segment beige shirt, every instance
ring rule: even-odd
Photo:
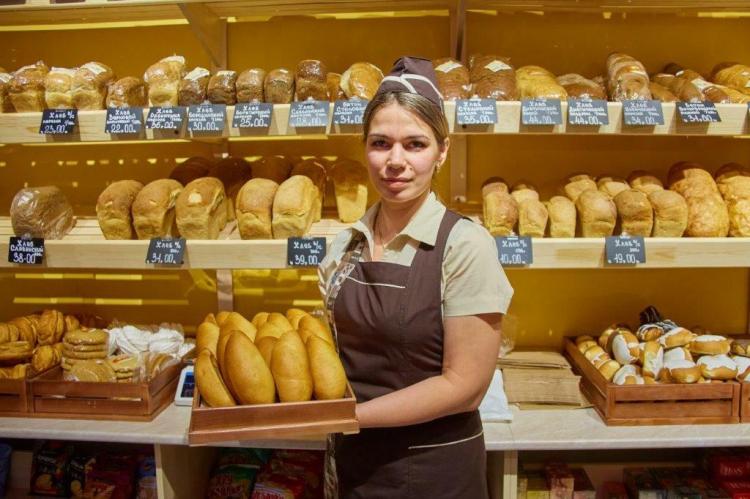
[[[441,293],[444,316],[462,316],[489,313],[507,313],[513,290],[499,262],[497,247],[494,240],[484,227],[469,220],[459,220],[448,236],[442,266]],[[411,265],[420,243],[435,245],[439,226],[447,208],[436,198],[435,193],[431,193],[404,229],[385,247],[381,261],[407,266]],[[333,275],[356,231],[363,233],[367,240],[362,256],[362,261],[371,261],[370,249],[373,245],[374,222],[380,206],[377,202],[351,227],[338,234],[319,267],[319,284],[322,296],[327,297]]]

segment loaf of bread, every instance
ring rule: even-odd
[[[237,102],[236,93],[236,88],[237,72],[230,70],[221,70],[210,77],[207,89],[207,97],[210,102],[214,104],[220,104],[233,105]]]
[[[518,203],[518,236],[529,236],[535,238],[539,238],[544,237],[548,220],[548,210],[541,201],[533,199],[525,199]]]
[[[265,156],[252,164],[252,178],[264,178],[272,180],[278,184],[282,184],[285,180],[289,178],[292,167],[291,162],[282,156]]]
[[[553,196],[546,204],[549,216],[549,236],[555,238],[575,238],[576,230],[577,213],[574,202],[563,196]]]
[[[179,103],[179,86],[182,79],[185,74],[185,59],[181,56],[170,56],[163,59],[149,67],[144,74],[144,80],[148,87],[149,105],[162,107],[177,106]]]
[[[8,73],[4,71],[0,71],[0,112],[6,113],[14,111],[13,105],[9,97],[8,93],[8,89],[12,75]]]
[[[636,170],[629,175],[627,180],[631,188],[638,190],[648,195],[653,192],[664,190],[663,182],[657,177],[648,173],[648,172],[641,170]]]
[[[621,53],[612,53],[608,58],[606,63],[608,76],[608,92],[611,99],[615,101],[632,100],[649,100],[652,98],[649,87],[649,77],[643,64],[632,57]]]
[[[193,181],[184,187],[176,202],[176,221],[180,234],[187,239],[217,239],[221,231],[227,223],[228,209],[226,205],[227,201],[224,186],[218,178],[210,177],[204,177]]]
[[[729,65],[725,63],[714,70],[713,81],[722,85],[739,89],[750,88],[750,66],[739,64],[733,64]]]
[[[293,73],[284,68],[270,70],[266,76],[264,82],[264,95],[267,102],[275,104],[284,104],[292,102],[295,94],[295,77]]]
[[[329,72],[327,75],[326,82],[328,94],[328,100],[332,102],[339,100],[344,100],[348,98],[341,87],[341,74],[337,73]]]
[[[126,107],[145,107],[147,103],[146,89],[144,83],[140,78],[128,76],[118,80],[110,86],[106,101],[107,107],[115,107],[119,108]]]
[[[525,183],[519,183],[514,186],[511,191],[511,195],[516,201],[520,205],[524,201],[528,200],[539,201],[539,195],[536,189],[533,185]]]
[[[470,79],[472,87],[471,93],[481,98],[494,99],[500,101],[510,101],[519,99],[516,83],[516,74],[508,59],[492,55],[483,55],[475,54],[470,57],[469,65]]]
[[[272,224],[272,231],[275,239],[283,239],[293,237],[303,237],[308,233],[313,222],[315,213],[315,203],[316,187],[310,178],[302,175],[294,175],[282,183],[279,187],[274,198]]]
[[[236,215],[241,239],[273,239],[272,221],[274,199],[279,186],[276,182],[263,178],[257,178],[249,181],[242,186],[236,198]]]
[[[661,189],[653,191],[647,195],[654,212],[654,224],[652,233],[653,237],[681,237],[687,228],[688,218],[688,209],[686,201],[681,195],[674,191]]]
[[[625,180],[618,177],[606,176],[602,176],[597,179],[597,186],[599,191],[603,192],[613,198],[623,191],[631,189],[629,185]]]
[[[565,90],[556,80],[554,75],[544,68],[537,66],[524,66],[516,70],[516,76],[518,91],[521,99],[547,98],[554,99],[567,100],[567,94]]]
[[[72,86],[73,101],[76,108],[82,110],[93,110],[104,109],[107,95],[108,87],[115,79],[114,71],[108,66],[98,62],[90,62],[78,67],[73,77]]]
[[[685,198],[688,208],[688,223],[685,235],[693,237],[725,237],[729,230],[729,217],[727,207],[711,174],[695,163],[681,162],[672,166],[668,175],[669,188],[679,193]]]
[[[148,184],[138,193],[132,207],[133,222],[138,239],[147,239],[179,236],[175,218],[175,209],[176,201],[183,188],[182,184],[172,179],[159,179]]]
[[[719,85],[709,82],[700,74],[693,70],[684,68],[676,63],[669,63],[664,68],[663,73],[673,75],[678,78],[687,81],[699,91],[702,95],[700,99],[717,103],[731,103],[732,99]]]
[[[96,208],[97,218],[104,237],[109,240],[127,240],[136,238],[132,215],[132,207],[136,197],[143,188],[143,184],[134,180],[120,180],[112,183],[101,193],[97,201]]]
[[[365,62],[357,62],[348,68],[341,76],[340,86],[348,98],[358,98],[366,100],[371,100],[374,96],[383,78],[383,73],[379,68],[372,64]]]
[[[482,188],[483,206],[483,223],[492,236],[508,236],[514,234],[515,229],[519,218],[519,209],[517,201],[508,192],[507,185],[494,179],[490,179],[484,183]]]
[[[730,163],[721,167],[715,174],[715,178],[720,192],[727,205],[730,225],[729,234],[735,237],[746,237],[750,236],[750,169],[741,165],[734,163]]]
[[[471,85],[469,71],[461,62],[449,57],[437,59],[432,61],[436,76],[439,90],[445,101],[460,99],[468,99],[471,95]]]
[[[16,112],[38,112],[45,109],[45,90],[44,85],[48,69],[43,61],[39,61],[33,65],[24,66],[13,73],[8,86],[8,95]]]
[[[54,239],[61,239],[73,228],[75,221],[72,208],[67,198],[57,186],[43,186],[39,187],[22,188],[15,196],[10,208],[11,223],[16,236],[24,236],[28,235],[35,238]]]
[[[563,87],[568,96],[572,98],[588,99],[595,100],[593,99],[606,100],[607,98],[606,89],[602,86],[594,81],[586,78],[581,75],[573,73],[558,76],[556,80],[559,85]]]
[[[611,236],[613,234],[617,219],[617,211],[614,201],[607,195],[597,190],[587,190],[580,194],[575,202],[578,215],[578,226],[580,227],[581,235],[586,238]]]
[[[327,78],[328,70],[324,63],[318,60],[302,60],[297,64],[295,79],[295,101],[313,100],[328,101]],[[342,75],[342,82],[343,84],[344,75]]]
[[[210,170],[213,166],[213,162],[203,157],[195,156],[187,159],[175,167],[170,174],[169,178],[176,180],[182,185],[186,185],[190,182],[198,178],[208,176]]]
[[[679,99],[666,87],[658,83],[652,82],[649,83],[649,89],[652,95],[653,99],[663,102],[675,102]]]
[[[303,175],[309,177],[313,182],[316,188],[314,204],[314,212],[313,221],[316,222],[320,221],[322,216],[322,209],[326,188],[326,182],[327,178],[326,169],[320,161],[314,158],[310,158],[298,163],[292,168],[291,175]]]
[[[266,75],[265,69],[257,68],[252,68],[246,70],[239,74],[236,83],[236,88],[237,102],[243,103],[260,102],[264,102],[264,82]]]
[[[595,181],[587,174],[577,174],[568,178],[567,182],[563,188],[564,193],[571,201],[575,202],[582,193],[588,190],[597,190],[598,187]]]
[[[627,189],[614,196],[614,200],[617,211],[617,233],[625,235],[649,237],[651,235],[653,226],[653,209],[648,199],[647,195],[640,191],[633,189]]]
[[[230,156],[219,160],[209,169],[208,176],[218,178],[223,184],[227,188],[236,184],[244,185],[252,176],[251,164],[243,158],[234,156]]]
[[[70,109],[74,108],[72,88],[73,84],[73,79],[76,69],[52,67],[45,77],[45,100],[47,108],[54,109]]]
[[[700,102],[703,100],[703,96],[696,86],[686,79],[679,78],[673,75],[664,73],[660,73],[653,76],[653,81],[668,89],[673,94],[676,96],[678,101],[687,102]]]
[[[368,196],[368,176],[366,168],[358,162],[353,160],[343,160],[336,163],[331,169],[330,174],[334,188],[338,216],[341,221],[347,223],[359,220],[366,212]]]
[[[200,67],[196,67],[185,75],[180,81],[178,89],[178,102],[180,106],[199,105],[206,101],[209,81],[211,77],[210,73],[207,69]]]

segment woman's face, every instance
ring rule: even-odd
[[[370,179],[384,202],[402,203],[415,200],[429,190],[436,166],[442,165],[446,158],[448,147],[447,140],[444,146],[438,143],[434,134],[428,125],[415,115],[394,102],[381,107],[372,118],[366,142],[366,154]]]

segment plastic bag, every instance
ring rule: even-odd
[[[27,236],[48,239],[61,239],[75,226],[75,221],[72,208],[68,200],[59,188],[55,186],[44,186],[22,189],[15,195],[10,208],[11,219],[14,232],[17,236]]]

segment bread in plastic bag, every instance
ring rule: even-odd
[[[59,188],[55,186],[22,188],[13,199],[10,210],[11,220],[14,232],[18,236],[26,236],[49,239],[62,239],[75,225],[73,210],[68,200]]]

